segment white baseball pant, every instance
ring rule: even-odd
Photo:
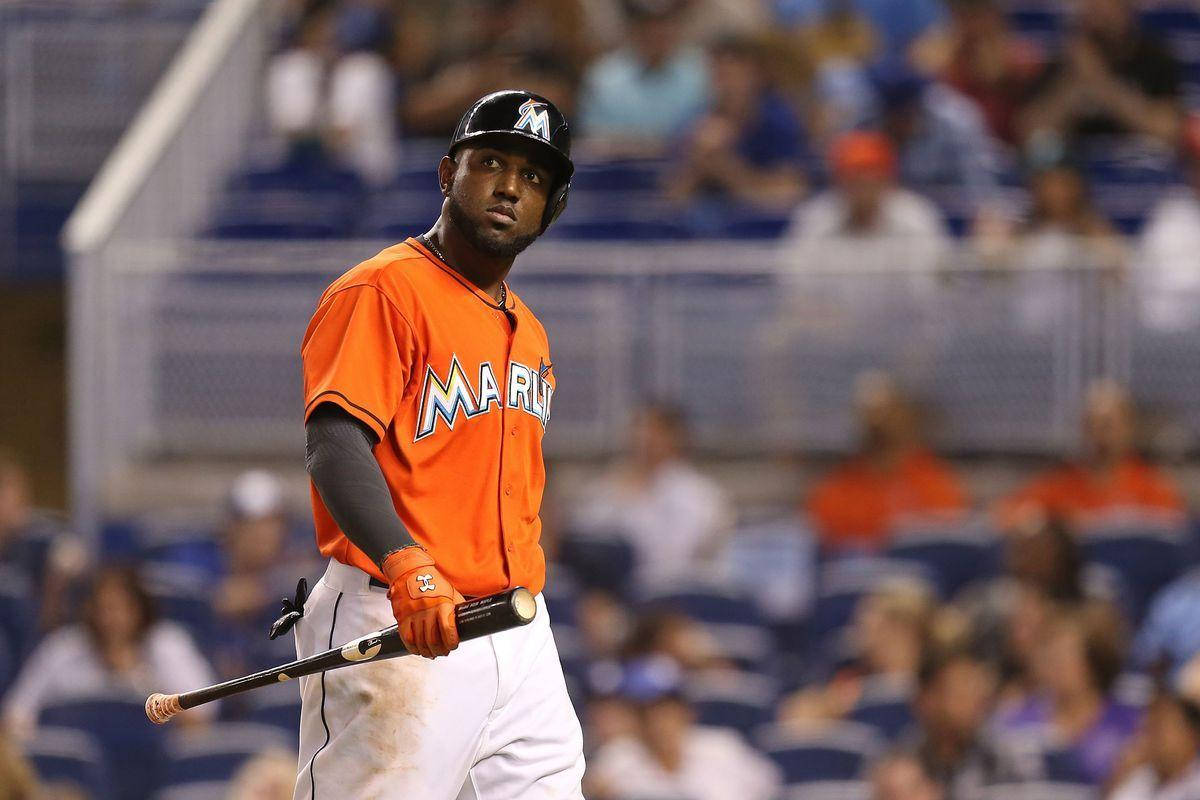
[[[538,594],[536,619],[525,626],[461,644],[451,655],[431,661],[414,655],[348,667],[300,679],[302,706],[296,800],[396,799],[443,800],[584,800],[580,787],[584,769],[581,728],[568,696],[543,597]],[[372,586],[363,571],[333,560],[313,590],[295,629],[297,656],[303,658],[395,623],[385,589]]]

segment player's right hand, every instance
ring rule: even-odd
[[[457,647],[460,642],[454,615],[455,604],[464,602],[464,598],[437,568],[431,556],[420,546],[410,546],[391,553],[384,560],[381,567],[389,585],[388,594],[402,641],[410,652],[429,658],[446,655]]]

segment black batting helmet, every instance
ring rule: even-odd
[[[570,156],[570,133],[567,121],[558,109],[546,98],[531,92],[520,90],[502,90],[485,96],[476,101],[460,120],[450,141],[448,155],[453,156],[459,147],[484,137],[513,136],[536,142],[543,146],[555,168],[555,177],[542,220],[543,231],[559,216],[565,207],[574,169]]]

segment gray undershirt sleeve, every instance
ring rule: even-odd
[[[314,410],[305,426],[306,442],[306,469],[330,514],[349,540],[378,565],[388,553],[415,543],[396,513],[390,492],[372,450],[376,440],[372,430],[333,403],[323,403]]]

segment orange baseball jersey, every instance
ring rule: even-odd
[[[917,447],[903,456],[893,472],[882,472],[864,458],[855,457],[837,467],[812,490],[807,509],[817,527],[824,543],[831,546],[859,545],[882,546],[897,526],[907,519],[939,519],[954,518],[965,513],[968,503],[966,492],[949,466],[931,452]]]
[[[999,520],[1002,525],[1011,524],[1030,507],[1061,516],[1081,529],[1138,514],[1145,517],[1182,523],[1186,506],[1178,490],[1168,475],[1157,467],[1137,457],[1127,457],[1118,464],[1108,480],[1103,479],[1082,465],[1073,463],[1048,471],[1003,501],[999,507]]]
[[[302,343],[305,420],[320,403],[333,402],[371,428],[380,440],[373,450],[392,495],[396,511],[416,542],[424,546],[450,581],[465,595],[483,595],[521,584],[536,594],[544,586],[545,560],[540,544],[540,509],[545,479],[542,444],[555,387],[547,336],[540,322],[510,289],[504,309],[411,237],[349,270],[325,289]],[[383,579],[378,567],[344,536],[314,487],[310,486],[317,540],[321,553]]]

